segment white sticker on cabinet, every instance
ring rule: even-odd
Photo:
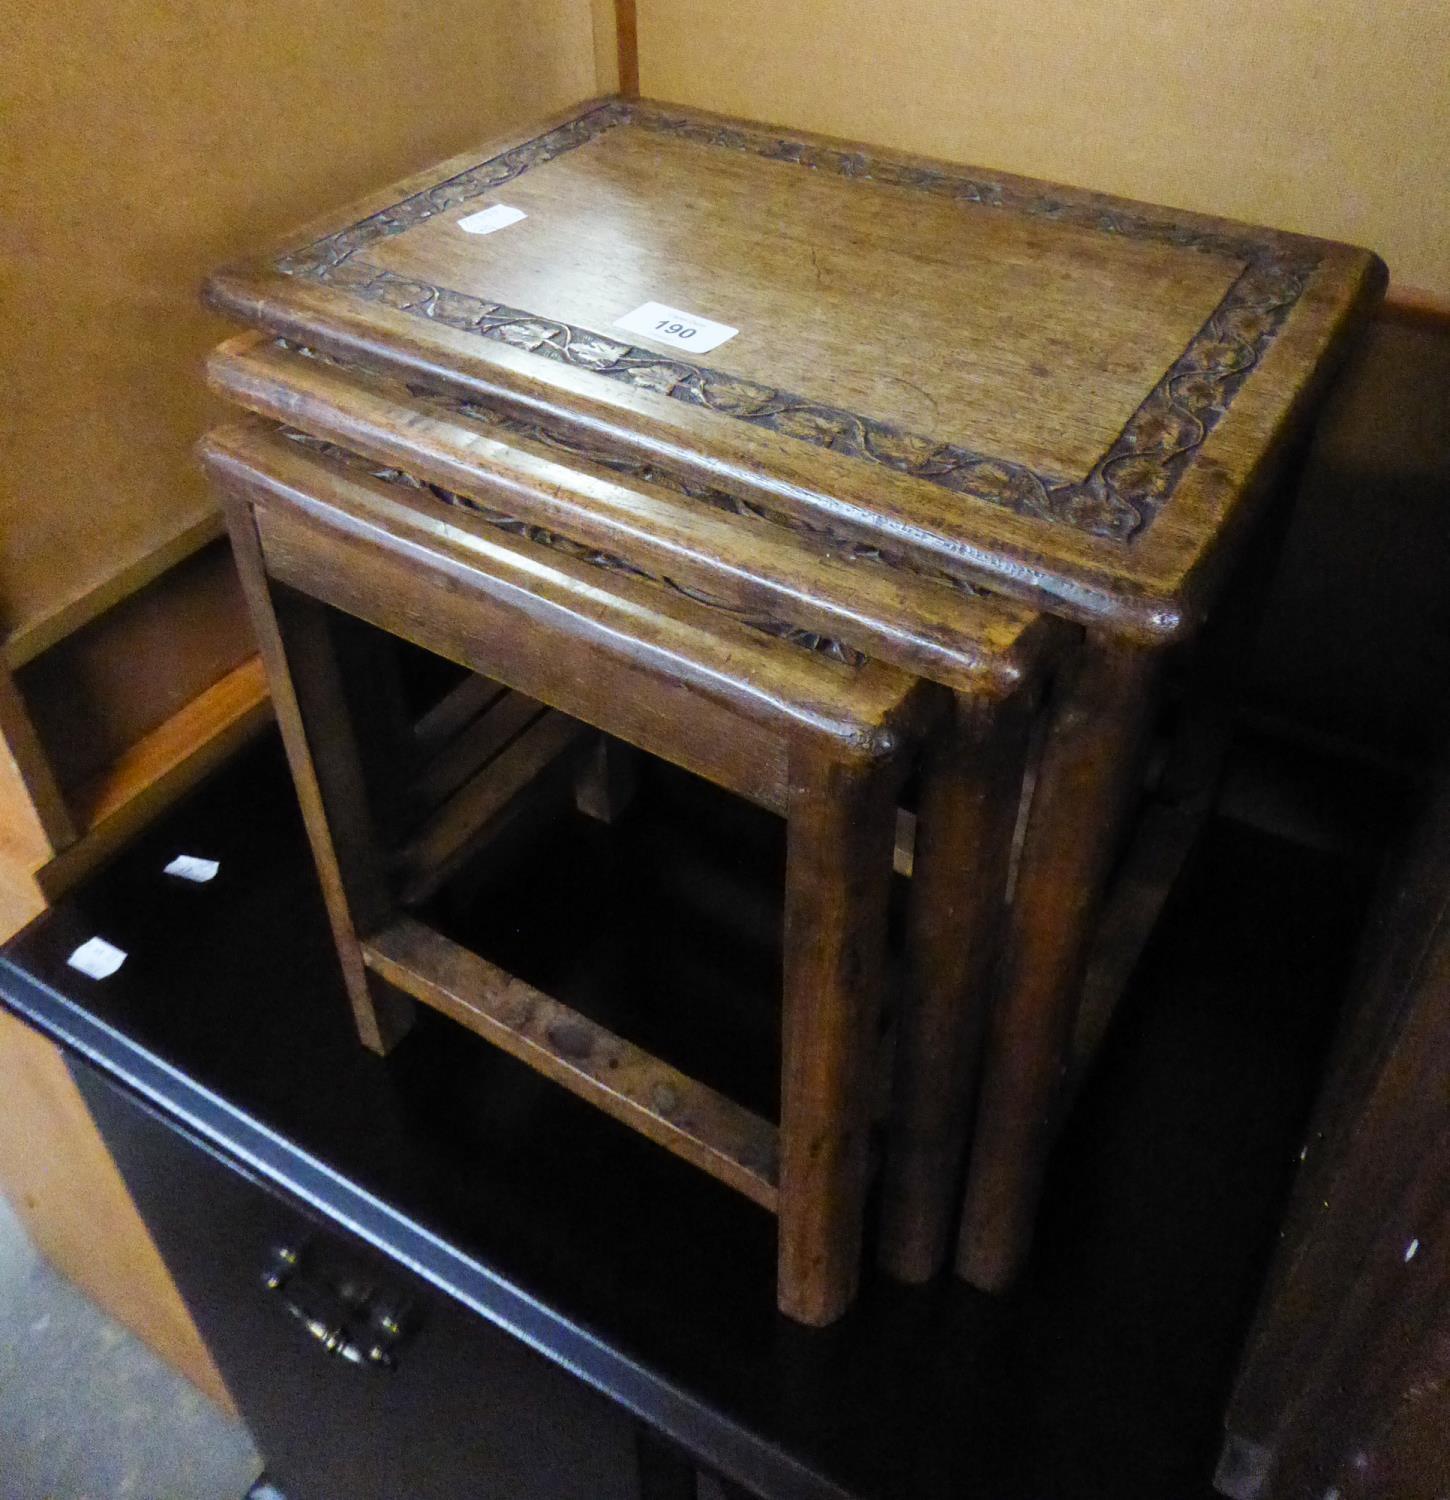
[[[124,962],[127,956],[125,952],[98,936],[89,939],[74,950],[67,961],[70,966],[95,979],[104,979],[115,973]]]

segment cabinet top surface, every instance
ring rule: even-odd
[[[1381,271],[1373,257],[1346,247],[654,105],[609,101],[458,158],[313,227],[284,250],[213,278],[212,298],[247,321],[464,386],[528,398],[604,430],[624,446],[674,454],[867,535],[883,535],[946,564],[1024,579],[1023,592],[1154,632],[1175,629],[1186,588],[1265,458],[1298,414],[1355,312],[1375,294]]]
[[[1337,859],[1284,845],[1230,821],[1216,822],[1105,1052],[1055,1161],[1033,1266],[1017,1297],[1004,1304],[950,1280],[908,1290],[871,1275],[852,1314],[824,1332],[794,1326],[774,1312],[774,1217],[445,1019],[426,1016],[387,1060],[359,1047],[287,768],[271,738],[195,793],[0,953],[0,999],[229,1160],[354,1233],[685,1442],[707,1462],[782,1500],[940,1500],[1097,1496],[1107,1464],[1118,1500],[1207,1493],[1204,1434],[1212,1434],[1279,1208],[1282,1163],[1296,1146],[1300,1108],[1256,1109],[1268,1077],[1282,1099],[1307,1105],[1332,990],[1347,969],[1360,889]],[[643,1041],[648,1035],[746,1106],[768,1113],[776,1088],[778,939],[758,930],[784,857],[780,821],[665,769],[648,767],[630,816],[612,830],[571,811],[486,861],[477,891],[457,906],[460,939]],[[67,963],[76,946],[99,934],[127,955],[114,975],[97,981]],[[218,860],[217,876],[199,885],[163,873],[180,851]]]

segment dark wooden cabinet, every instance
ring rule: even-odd
[[[413,1274],[279,1195],[130,1098],[85,1064],[72,1064],[78,1084],[266,1462],[269,1476],[289,1500],[627,1500],[639,1496],[633,1420],[627,1414],[506,1333],[457,1305]]]
[[[1206,1500],[1230,1379],[1295,1156],[1365,891],[1340,861],[1219,821],[1136,979],[1052,1164],[1040,1245],[1016,1296],[990,1299],[949,1278],[921,1289],[869,1278],[852,1312],[828,1330],[802,1329],[774,1311],[771,1216],[439,1017],[426,1016],[386,1060],[357,1045],[314,874],[276,744],[234,766],[0,953],[0,1002],[67,1052],[129,1186],[287,1500],[615,1500],[719,1500],[715,1475],[765,1500]],[[781,860],[776,821],[689,780],[645,769],[629,817],[611,830],[575,813],[519,839],[506,874],[442,915],[502,964],[634,1025],[679,1066],[711,1070],[746,1103],[769,1096],[775,1081],[741,1033],[769,1034],[777,932],[761,918]],[[100,982],[68,966],[69,954],[97,934],[126,951],[124,966]],[[182,851],[221,861],[217,878],[199,887],[161,873]],[[702,852],[726,841],[735,861],[723,874]]]

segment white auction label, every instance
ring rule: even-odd
[[[104,979],[115,973],[125,961],[127,954],[97,935],[74,949],[67,961],[70,966],[95,979]]]
[[[214,860],[191,855],[179,855],[164,867],[163,873],[195,883],[205,883],[213,879],[219,871],[219,862]]]
[[[489,234],[523,220],[527,215],[522,211],[506,205],[499,204],[471,214],[458,221],[458,228],[470,234],[481,235]]]
[[[615,322],[614,326],[642,336],[651,341],[694,352],[708,352],[732,338],[740,331],[736,328],[656,302],[648,302]]]

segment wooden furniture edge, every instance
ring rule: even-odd
[[[614,1034],[582,1014],[414,920],[403,916],[361,942],[364,962],[384,980],[443,1013],[655,1142],[730,1186],[770,1212],[777,1209],[776,1129],[771,1123]]]
[[[0,653],[5,667],[14,671],[142,589],[222,534],[222,519],[213,506],[208,506],[202,514],[190,514],[176,531],[125,564],[99,583],[89,587],[41,616],[12,628],[5,638]]]
[[[897,666],[978,696],[1010,697],[1057,649],[1072,627],[1003,595],[979,598],[953,595],[942,580],[924,577],[912,587],[941,594],[962,617],[956,627],[973,648],[952,655],[938,651],[932,636],[892,635],[892,606],[868,605],[865,621],[842,604],[853,599],[863,576],[879,586],[892,580],[890,572],[863,562],[815,561],[835,574],[836,589],[820,595],[798,616],[802,599],[786,587],[766,603],[750,590],[738,592],[729,574],[701,564],[691,545],[722,556],[733,530],[742,537],[757,529],[738,516],[683,503],[657,474],[645,477],[611,471],[605,458],[534,432],[491,431],[487,416],[453,412],[417,387],[396,391],[373,370],[348,368],[330,360],[282,351],[263,334],[249,333],[225,341],[207,360],[207,379],[215,393],[236,406],[492,508],[505,504],[510,514],[580,543],[622,553],[628,560],[728,598],[744,610],[778,610],[783,620],[828,636],[837,634],[868,656],[892,661],[892,651],[881,647],[883,634],[908,653]],[[610,505],[607,524],[587,515],[553,477],[557,471],[573,475],[584,493],[617,492],[650,504],[679,507],[685,531],[651,529],[648,513]],[[811,561],[807,544],[786,526],[775,539],[793,555]],[[714,549],[706,541],[712,530],[725,539]],[[480,435],[491,440],[473,451]]]
[[[0,1008],[0,1076],[6,1107],[0,1114],[0,1188],[36,1249],[58,1272],[229,1415],[236,1416],[236,1408],[113,1164],[56,1043]],[[73,879],[90,865],[82,863],[83,842],[35,872],[11,850],[0,851],[0,940],[5,940],[44,911],[52,894],[41,883],[59,864]]]
[[[394,857],[404,905],[414,905],[427,899],[476,851],[491,825],[555,762],[572,751],[592,731],[581,722],[542,706],[536,718],[511,744],[475,772],[441,802],[433,814]]]
[[[32,865],[43,862],[73,842],[78,832],[74,818],[44,750],[29,711],[9,669],[0,662],[0,753],[5,763],[0,774],[0,805],[19,822],[0,831],[0,853]]]
[[[1138,828],[1108,888],[1089,958],[1072,1039],[1063,1113],[1070,1109],[1102,1045],[1127,985],[1187,864],[1212,808],[1212,798],[1203,797],[1184,804],[1150,803],[1141,813]]]
[[[614,402],[566,369],[540,374],[533,354],[508,348],[470,349],[446,319],[419,343],[416,330],[384,307],[372,307],[366,331],[350,317],[345,297],[323,295],[329,288],[302,288],[282,272],[273,253],[219,273],[209,285],[212,305],[239,321],[340,353],[377,360],[405,379],[437,364],[428,352],[447,351],[456,384],[540,413],[566,391],[577,422],[615,430]],[[1135,640],[1176,638],[1188,630],[1189,578],[1202,565],[1191,536],[1171,527],[1156,538],[1150,533],[1136,546],[1139,587],[1126,591],[1106,587],[1101,552],[1062,532],[1055,536],[1054,565],[1044,583],[1033,570],[1043,523],[1009,508],[1001,515],[972,513],[993,547],[952,530],[949,545],[934,549],[952,570],[986,581],[1009,579],[1014,592],[1040,606],[1048,600],[1083,624],[1106,625]],[[830,496],[847,474],[848,455],[818,456],[825,468],[824,488],[802,491],[793,458],[764,433],[754,431],[696,445],[729,490],[739,485],[775,496],[794,512],[823,516],[850,529],[855,523]],[[1288,254],[1316,254],[1316,291],[1294,309],[1300,341],[1319,310],[1337,322],[1325,278],[1354,282],[1357,263],[1379,263],[1367,251],[1278,230],[1173,209],[1174,224],[1199,232],[1232,234]],[[626,439],[632,448],[673,455],[681,416],[644,392],[635,392],[630,410],[645,421]],[[750,125],[792,142],[838,150],[849,144],[792,128],[729,120],[706,111],[643,100],[638,107],[697,125]],[[1062,202],[1101,212],[1143,212],[1147,206],[1097,193],[1049,185]],[[873,147],[882,162],[942,170],[983,170]],[[1016,191],[1041,192],[1044,184],[993,171],[992,180]],[[361,203],[331,222],[333,235],[360,223]],[[1200,504],[1213,509],[1219,464],[1214,459]],[[386,194],[396,203],[415,186],[412,179]],[[877,475],[884,488],[908,483],[898,474]],[[436,181],[453,163],[425,175],[421,187]],[[613,107],[627,112],[635,102],[621,99]]]
[[[35,872],[34,879],[46,898],[53,901],[126,842],[167,805],[179,798],[269,722],[271,710],[261,663],[255,655],[225,675],[136,744],[109,767],[77,788],[72,798],[82,828],[76,841]]]
[[[524,539],[495,533],[467,514],[453,517],[441,528],[433,509],[409,494],[395,495],[381,481],[349,473],[304,452],[251,419],[211,430],[198,451],[219,490],[265,503],[274,550],[286,541],[315,551],[323,542],[375,547],[380,516],[386,519],[388,534],[402,538],[410,564],[435,566],[471,598],[499,609],[573,610],[577,596],[593,603],[600,587],[593,566]],[[695,685],[748,722],[771,725],[782,711],[791,719],[793,733],[832,745],[838,755],[872,761],[891,758],[934,717],[939,696],[917,679],[871,659],[855,673],[817,653],[752,633],[727,615],[628,578],[611,578],[609,604],[630,614],[656,617],[664,629],[688,633],[691,645],[708,653]],[[665,634],[628,662],[630,668],[680,680],[689,667]],[[774,664],[769,678],[757,667],[742,675],[730,652],[741,641]],[[490,557],[496,567],[518,565],[501,586],[476,566],[475,557]],[[586,634],[605,639],[608,622],[591,621]],[[272,569],[274,577],[297,586],[284,570]],[[552,591],[540,580],[546,577],[559,581]]]
[[[539,134],[580,119],[619,99],[616,90],[576,102],[515,127],[490,132],[471,147],[398,180],[315,215],[284,234],[271,237],[260,252],[246,254],[218,268],[203,281],[199,294],[203,307],[235,321],[239,316],[230,300],[229,288],[234,284],[244,286],[288,251],[293,251],[336,229],[343,215],[354,213],[363,218],[394,205],[398,193],[409,194],[430,187],[442,177],[459,174],[483,159],[528,143]]]

